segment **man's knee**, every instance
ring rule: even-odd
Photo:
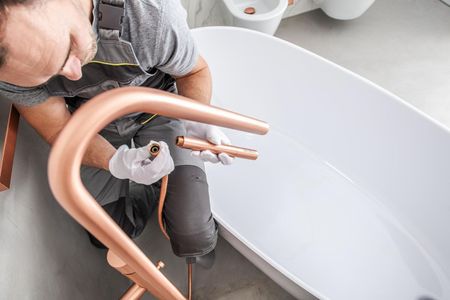
[[[182,166],[177,166],[173,172],[169,175],[169,181],[167,197],[164,208],[164,216],[168,233],[171,239],[172,248],[175,254],[179,256],[199,256],[207,253],[214,249],[217,241],[217,227],[211,213],[207,180],[206,175],[203,170],[195,166],[184,165]]]
[[[171,239],[171,244],[173,251],[176,255],[181,257],[202,256],[212,251],[215,247],[217,243],[217,227],[214,221],[213,224],[212,229],[209,225],[208,228],[202,232],[198,233],[184,234],[180,234],[173,232],[169,232]]]

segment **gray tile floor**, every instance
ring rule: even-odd
[[[351,21],[339,21],[328,18],[322,11],[318,10],[284,20],[278,30],[276,35],[328,59],[366,78],[397,95],[450,128],[450,7],[437,0],[376,0],[366,13],[359,18]]]
[[[260,271],[223,239],[219,238],[218,244],[216,248],[216,258],[214,266],[209,270],[194,266],[193,289],[193,299],[199,300],[214,299],[220,300],[249,299],[259,299],[263,300],[276,299],[295,299],[287,293]],[[165,262],[166,266],[162,272],[185,294],[187,290],[187,268],[184,260],[173,255],[168,241],[162,236],[157,223],[156,218],[152,218],[152,222],[141,236],[142,237],[138,242],[139,247],[148,251],[149,258],[153,261],[161,260]],[[155,299],[147,294],[143,299]]]
[[[377,0],[374,4],[361,18],[350,21],[339,21],[330,19],[319,10],[292,17],[283,21],[276,35],[316,53],[357,73],[394,93],[450,128],[450,8],[436,0]],[[217,257],[215,266],[209,272],[198,268],[195,270],[194,289],[195,299],[290,299],[293,298],[257,269],[225,241],[220,239],[217,248]],[[182,291],[186,290],[186,271],[184,261],[171,255],[168,242],[164,241],[155,224],[151,224],[140,243],[147,245],[141,249],[149,249],[150,258],[154,261],[163,258],[167,265],[164,271]]]

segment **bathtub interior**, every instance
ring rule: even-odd
[[[392,95],[360,77],[286,42],[244,29],[230,28],[203,28],[193,31],[201,52],[210,65],[214,81],[213,104],[265,120],[272,126],[268,136],[258,136],[227,130],[234,144],[259,150],[260,156],[257,162],[240,160],[230,167],[209,166],[208,170],[213,210],[217,218],[246,245],[289,278],[318,297],[345,299],[367,298],[367,290],[371,293],[370,298],[414,299],[427,296],[439,299],[450,296],[450,220],[449,216],[450,175],[450,132]],[[354,286],[350,291],[342,286]]]

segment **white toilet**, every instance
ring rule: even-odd
[[[233,17],[233,25],[247,28],[273,35],[277,29],[284,13],[288,5],[288,0],[223,0],[226,7]]]
[[[343,20],[347,20],[354,19],[360,16],[372,5],[375,0],[314,0],[315,3],[329,16],[336,19]]]

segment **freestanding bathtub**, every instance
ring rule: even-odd
[[[258,149],[261,157],[256,161],[237,160],[230,167],[208,166],[213,211],[220,225],[222,234],[230,243],[293,295],[299,298],[317,297],[323,299],[423,299],[450,299],[450,134],[448,130],[397,97],[361,77],[301,48],[276,38],[248,30],[228,27],[198,28],[193,33],[203,55],[209,63],[214,81],[213,104],[260,118],[271,124],[271,131],[266,137],[227,131],[234,145]]]

